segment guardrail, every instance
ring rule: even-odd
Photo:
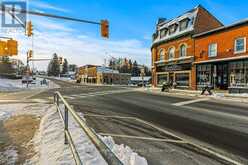
[[[86,123],[80,117],[67,102],[59,92],[55,92],[54,95],[54,104],[55,104],[60,117],[63,121],[64,125],[65,141],[65,144],[70,146],[71,151],[76,164],[79,165],[83,164],[82,162],[75,146],[69,130],[68,127],[68,117],[69,113],[71,114],[73,118],[77,123],[83,130],[89,138],[91,141],[96,147],[105,160],[109,165],[123,165],[123,164],[111,150],[98,136],[92,129],[88,127]],[[63,110],[59,107],[61,102],[64,106],[64,117],[63,114]]]

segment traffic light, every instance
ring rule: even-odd
[[[18,53],[18,44],[16,40],[10,39],[11,40],[7,40],[7,47],[8,55],[17,55]]]
[[[8,55],[7,46],[7,42],[5,41],[1,41],[0,39],[0,56],[4,56]]]
[[[33,50],[29,50],[28,53],[28,57],[30,60],[33,56]]]
[[[101,20],[101,36],[105,38],[109,38],[109,22],[106,20]]]
[[[33,26],[31,21],[28,21],[27,25],[26,26],[26,35],[29,37],[33,35]]]

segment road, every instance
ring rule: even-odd
[[[87,123],[90,127],[94,128],[96,132],[102,135],[111,135],[118,144],[124,144],[129,146],[134,150],[147,159],[149,164],[157,165],[162,164],[223,164],[224,162],[220,160],[218,156],[214,156],[203,150],[188,145],[180,143],[179,138],[198,146],[199,145],[225,157],[243,164],[248,164],[248,105],[243,103],[229,102],[220,101],[209,98],[205,98],[170,96],[164,96],[142,92],[136,89],[114,86],[94,86],[76,85],[71,83],[54,80],[61,88],[41,92],[29,99],[39,99],[52,100],[53,91],[59,90],[69,103],[73,106],[76,111],[84,113]]]

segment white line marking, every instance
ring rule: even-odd
[[[117,134],[101,133],[96,133],[103,136],[109,136],[116,137],[127,138],[134,139],[145,140],[158,141],[163,142],[176,143],[180,143],[187,144],[187,142],[180,140],[176,140],[168,139],[160,138],[144,137],[137,136],[123,135]]]
[[[209,100],[209,98],[199,98],[201,99],[197,99],[186,101],[180,102],[172,104],[172,105],[177,106],[181,106],[189,104],[198,102],[205,101]]]
[[[115,118],[124,118],[133,119],[140,122],[148,125],[166,134],[178,139],[179,140],[183,141],[189,145],[191,145],[191,146],[201,150],[205,152],[210,154],[211,155],[219,158],[223,160],[231,163],[237,165],[241,165],[243,164],[232,159],[220,154],[216,152],[210,148],[205,148],[207,147],[201,146],[199,145],[184,139],[176,135],[161,128],[156,126],[151,123],[135,117],[130,117],[114,116],[109,116],[99,115],[95,115],[85,114],[84,116],[100,117]]]
[[[132,89],[128,89],[130,90],[117,90],[107,91],[93,92],[81,94],[75,95],[77,94],[66,96],[64,96],[71,99],[80,98],[84,98],[89,97],[100,96],[112,94],[119,93],[125,93],[135,91]]]

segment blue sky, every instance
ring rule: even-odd
[[[105,58],[112,56],[117,57],[128,57],[138,61],[140,63],[150,65],[150,54],[151,36],[154,31],[156,22],[159,17],[164,17],[168,19],[174,18],[184,12],[193,8],[199,4],[202,5],[226,25],[230,24],[241,19],[248,18],[247,8],[248,4],[247,0],[232,1],[234,0],[146,0],[80,0],[76,1],[68,0],[58,0],[48,1],[30,0],[29,3],[30,10],[34,10],[38,11],[79,18],[96,21],[103,19],[108,19],[110,23],[110,39],[106,40],[101,38],[99,32],[99,27],[95,25],[82,24],[73,22],[30,16],[30,19],[33,21],[36,32],[34,38],[34,49],[36,49],[37,57],[50,57],[53,52],[57,52],[61,55],[69,59],[69,62],[81,65],[89,63],[103,64]],[[22,46],[27,50],[28,39],[18,36],[23,42]],[[20,57],[25,58],[25,51],[23,48]],[[45,63],[37,65],[41,68],[45,68]]]
[[[109,19],[110,23],[110,27],[111,39],[128,39],[132,38],[143,40],[145,44],[149,46],[151,41],[150,42],[151,35],[154,30],[156,20],[160,17],[164,17],[169,19],[175,17],[192,8],[200,4],[202,5],[217,17],[221,21],[225,24],[229,24],[241,19],[247,18],[248,16],[247,9],[248,1],[242,0],[237,1],[229,0],[91,0],[75,1],[75,2],[68,0],[55,0],[51,1],[45,1],[53,5],[68,10],[68,13],[55,12],[55,13],[97,21],[103,18]],[[94,26],[81,24],[77,26],[82,32],[93,36],[98,36],[96,28]]]

